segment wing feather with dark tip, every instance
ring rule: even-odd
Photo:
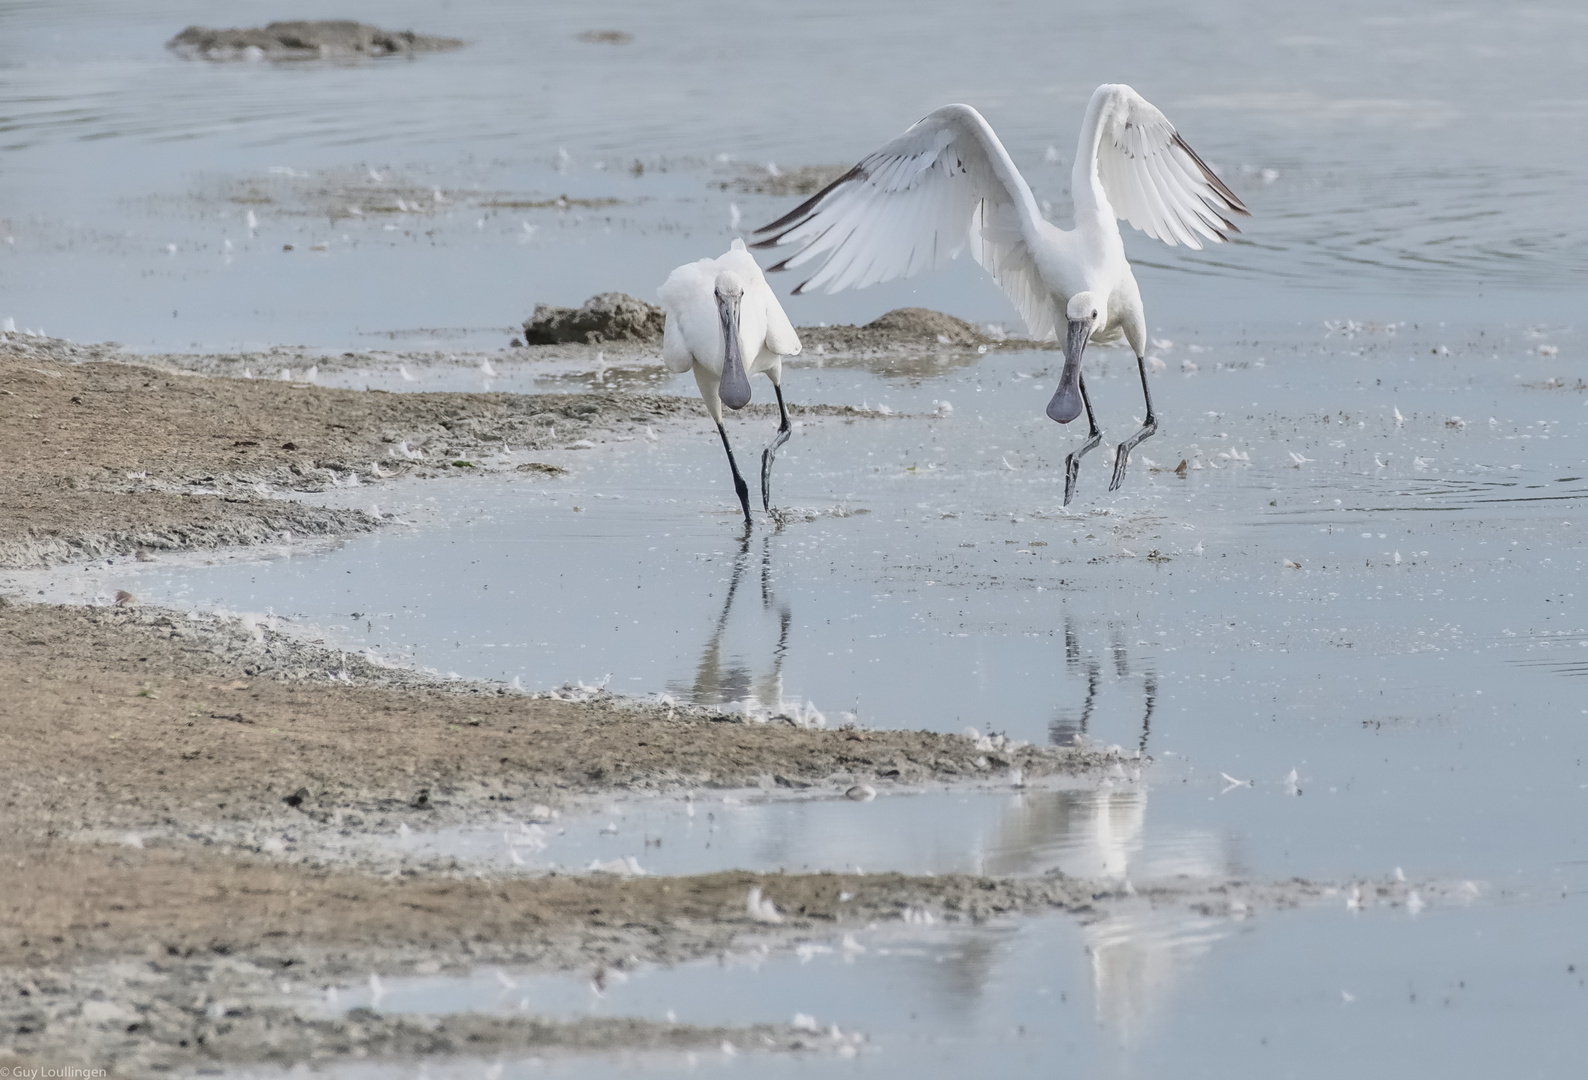
[[[1095,149],[1097,176],[1117,216],[1148,235],[1169,243],[1200,249],[1204,240],[1223,242],[1240,231],[1229,218],[1250,213],[1238,197],[1188,145],[1162,112],[1126,85],[1115,84],[1098,87],[1087,115],[1100,125]],[[1089,132],[1083,132],[1082,151],[1090,144]]]
[[[796,250],[769,270],[811,268],[810,276],[794,290],[835,292],[914,275],[940,267],[969,248],[1015,303],[1033,337],[1040,340],[1055,332],[1051,296],[1041,281],[1028,242],[1043,221],[1032,194],[989,125],[974,108],[964,105],[948,105],[933,112],[788,213],[756,231],[758,248],[792,247]]]

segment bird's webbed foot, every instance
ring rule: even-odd
[[[776,451],[788,441],[791,435],[791,424],[780,386],[774,382],[780,414],[780,425],[772,441],[763,451],[761,474],[761,481],[764,511],[770,514],[770,474]]]
[[[779,430],[773,440],[763,451],[761,475],[761,480],[764,510],[770,513],[770,498],[769,494],[771,466],[774,460],[776,451],[787,442],[791,434],[790,429],[784,428]]]
[[[1121,486],[1127,469],[1129,456],[1136,446],[1156,432],[1156,419],[1149,415],[1147,421],[1138,432],[1118,446],[1115,457],[1109,491],[1115,491]]]
[[[1071,502],[1075,490],[1081,459],[1101,444],[1101,432],[1094,428],[1085,443],[1067,456],[1065,466],[1065,485],[1063,503],[1066,507]]]

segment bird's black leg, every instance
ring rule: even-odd
[[[1096,421],[1083,376],[1078,377],[1079,388],[1089,426],[1089,434],[1086,442],[1066,457],[1065,487],[1063,504],[1067,506],[1072,499],[1078,475],[1080,460],[1099,445],[1101,441],[1101,433]]]
[[[718,420],[717,427],[730,464],[736,492],[740,501],[747,528],[751,522],[748,498],[748,487],[739,470],[724,427]]]
[[[770,512],[769,499],[769,484],[770,470],[777,449],[787,442],[791,434],[791,426],[780,385],[774,384],[780,411],[780,425],[772,442],[764,449],[762,462],[761,479],[764,511]]]
[[[1115,491],[1121,486],[1125,473],[1130,452],[1140,443],[1155,433],[1157,426],[1149,389],[1144,357],[1138,354],[1137,361],[1146,407],[1145,420],[1142,427],[1132,436],[1120,444],[1117,451],[1109,491]]]

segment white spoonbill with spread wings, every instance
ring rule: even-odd
[[[692,370],[708,413],[715,423],[725,449],[747,526],[751,521],[748,488],[738,469],[722,420],[722,405],[737,411],[751,400],[750,374],[765,373],[773,384],[779,406],[780,424],[773,441],[763,450],[761,476],[763,508],[769,512],[769,476],[775,453],[789,438],[791,427],[781,388],[781,359],[801,352],[800,340],[757,264],[741,240],[735,238],[729,251],[717,259],[703,259],[675,268],[657,292],[666,314],[662,356],[669,370],[678,373]]]
[[[968,248],[1014,303],[1034,340],[1063,339],[1065,360],[1058,387],[1045,411],[1055,422],[1068,423],[1086,411],[1089,438],[1066,459],[1065,504],[1072,498],[1080,460],[1102,441],[1080,369],[1085,346],[1126,341],[1136,354],[1147,409],[1142,427],[1118,446],[1109,490],[1120,487],[1130,451],[1157,429],[1145,367],[1146,325],[1140,294],[1125,254],[1117,219],[1122,218],[1154,238],[1199,249],[1204,241],[1220,242],[1239,231],[1228,218],[1249,213],[1240,200],[1187,145],[1162,113],[1125,84],[1106,84],[1095,90],[1084,117],[1072,176],[1075,228],[1064,231],[1045,221],[1028,186],[987,121],[974,109],[961,103],[940,108],[870,155],[832,184],[778,220],[758,230],[758,249],[787,245],[799,249],[770,270],[814,265],[814,273],[793,292],[857,288],[939,267]]]

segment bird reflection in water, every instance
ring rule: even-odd
[[[1065,663],[1067,671],[1084,676],[1086,684],[1085,698],[1079,708],[1061,708],[1049,725],[1049,740],[1055,746],[1077,746],[1092,738],[1092,725],[1102,683],[1103,662],[1095,655],[1083,655],[1080,636],[1072,619],[1067,618],[1065,626]],[[1144,700],[1140,731],[1136,750],[1145,757],[1158,691],[1156,674],[1150,669],[1142,673]],[[1122,628],[1115,627],[1112,632],[1112,652],[1116,677],[1124,681],[1132,677],[1131,663]]]
[[[1030,790],[1017,797],[987,839],[982,871],[992,877],[1051,872],[1113,883],[1128,895],[1137,883],[1175,878],[1220,881],[1244,875],[1243,859],[1232,840],[1210,831],[1187,829],[1146,839],[1147,788],[1139,775],[1108,778],[1093,790]],[[1107,915],[1087,922],[1081,931],[1090,968],[1095,1015],[1125,1050],[1138,1041],[1157,1006],[1190,974],[1196,961],[1232,930],[1232,922],[1174,906],[1155,907],[1125,894],[1106,906]],[[1134,747],[1145,757],[1159,691],[1156,673],[1134,666],[1122,626],[1109,630],[1107,649],[1088,650],[1085,632],[1067,619],[1065,637],[1065,667],[1085,684],[1081,702],[1059,710],[1049,726],[1050,742],[1064,747],[1097,741],[1102,710],[1110,657],[1115,681],[1131,683],[1140,678],[1139,714]]]
[[[771,532],[760,536],[759,579],[762,613],[776,613],[777,633],[769,670],[758,677],[745,659],[744,645],[752,644],[756,635],[729,633],[730,619],[753,562],[751,534],[746,530],[735,557],[723,604],[698,661],[692,686],[675,685],[672,689],[695,703],[706,705],[742,705],[778,712],[783,710],[783,669],[792,622],[789,605],[775,596],[772,586]]]

